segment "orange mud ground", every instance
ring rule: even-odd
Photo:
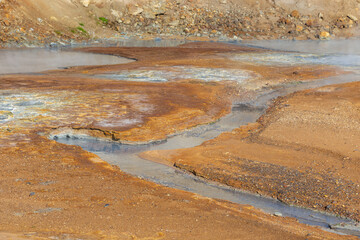
[[[264,52],[268,51],[258,49],[233,45],[204,42],[197,43],[195,42],[182,45],[178,47],[151,48],[143,47],[133,48],[129,47],[117,48],[87,48],[77,49],[80,51],[95,53],[103,53],[121,56],[139,60],[133,63],[118,65],[112,65],[93,67],[76,67],[64,71],[60,71],[62,74],[67,73],[73,74],[74,73],[91,74],[107,72],[115,72],[126,69],[140,69],[146,67],[150,69],[155,69],[159,67],[182,66],[186,66],[203,67],[219,69],[241,69],[250,73],[252,77],[243,87],[250,89],[257,89],[268,86],[273,86],[281,83],[313,80],[341,74],[345,72],[335,67],[320,65],[305,65],[283,66],[260,65],[244,61],[236,61],[229,59],[229,55],[243,54]]]
[[[360,220],[360,160],[360,82],[331,86],[299,92],[277,100],[274,104],[258,122],[249,125],[224,134],[195,148],[163,152],[150,152],[143,155],[169,161],[176,166],[208,179],[221,182],[235,187],[273,197],[290,204],[294,204],[331,212],[355,219]]]
[[[249,92],[266,84],[276,86],[279,82],[288,81],[287,75],[295,72],[294,67],[279,69],[276,79],[267,77],[269,67],[259,67],[251,64],[231,63],[214,55],[218,52],[243,52],[255,50],[221,46],[208,45],[199,49],[193,46],[163,49],[128,48],[86,49],[82,51],[103,52],[137,58],[138,62],[128,64],[102,67],[80,67],[67,70],[49,72],[42,75],[17,75],[0,77],[0,90],[3,104],[11,103],[21,108],[20,112],[1,110],[0,114],[5,121],[0,126],[0,235],[2,239],[57,237],[61,239],[81,238],[86,239],[315,239],[356,239],[330,233],[298,223],[294,220],[266,215],[250,207],[204,198],[193,194],[167,188],[132,177],[78,147],[60,144],[36,133],[41,132],[67,131],[120,140],[145,142],[161,139],[180,130],[216,120],[230,111],[231,99],[239,96],[234,84],[210,83],[189,80],[164,83],[142,83],[117,81],[85,77],[79,73],[94,74],[142,67],[168,66],[176,64],[198,65],[215,64],[219,67],[240,68],[244,65],[259,69],[253,73],[258,81],[249,87]],[[338,69],[321,66],[312,71],[298,67],[294,80],[339,74]],[[242,135],[230,140],[238,143],[255,140],[241,140]],[[354,164],[352,154],[343,164]],[[229,148],[229,154],[239,154],[235,148]],[[320,166],[313,168],[314,174],[321,171]],[[344,174],[343,169],[341,164],[337,173]],[[352,180],[351,174],[343,182]],[[221,151],[214,151],[219,155],[226,154]],[[267,135],[252,134],[259,138]],[[337,154],[327,153],[336,159]],[[324,91],[317,95],[331,94]],[[261,134],[267,134],[265,126]],[[221,137],[226,139],[229,134],[225,134]]]

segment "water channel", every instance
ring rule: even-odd
[[[166,186],[191,192],[207,197],[226,200],[241,204],[251,205],[268,213],[297,218],[300,222],[330,230],[330,225],[338,233],[345,233],[360,236],[359,228],[350,229],[354,222],[348,219],[341,218],[328,214],[284,204],[274,199],[264,197],[234,189],[227,186],[207,181],[174,168],[142,159],[137,154],[144,151],[153,150],[173,149],[193,147],[216,137],[223,132],[230,131],[240,126],[257,120],[264,112],[272,99],[300,90],[318,87],[332,84],[358,81],[360,76],[357,72],[360,68],[360,52],[355,51],[349,55],[346,51],[334,52],[328,51],[334,47],[324,47],[324,51],[317,52],[319,47],[313,52],[311,46],[318,44],[310,41],[307,45],[302,42],[299,47],[294,47],[298,43],[280,44],[276,41],[272,43],[266,42],[259,42],[251,44],[260,47],[284,51],[291,50],[296,50],[297,52],[272,53],[267,56],[256,54],[250,56],[253,61],[268,64],[278,63],[285,64],[294,64],[299,61],[306,64],[327,64],[340,66],[346,69],[354,71],[354,73],[336,77],[329,78],[307,83],[288,84],[280,87],[275,90],[262,90],[256,99],[251,101],[234,103],[232,112],[215,123],[199,126],[169,137],[166,141],[144,145],[128,145],[86,137],[65,135],[52,137],[61,143],[80,146],[84,149],[94,153],[111,164],[119,166],[121,170],[132,175]],[[18,70],[20,66],[15,70],[6,67],[0,69],[0,73],[34,72],[78,65],[99,65],[125,63],[130,60],[104,55],[89,57],[88,53],[63,52],[66,54],[56,59],[62,59],[51,65],[41,64],[41,69],[31,67]],[[18,53],[20,58],[23,51],[32,58],[39,59],[38,54],[42,54],[42,59],[51,58],[60,53],[47,50],[22,50]],[[109,78],[120,80],[132,80],[123,75],[117,77],[113,75]],[[347,223],[350,227],[343,229],[333,227],[340,223]],[[83,59],[96,59],[100,56],[101,61],[93,62],[82,62]],[[243,56],[228,56],[240,61]],[[142,81],[153,81],[149,78],[141,78]],[[2,50],[1,54],[10,54],[9,51]],[[33,64],[19,62],[19,64],[31,65]],[[7,58],[1,60],[6,64]],[[239,84],[247,79],[242,78]]]
[[[345,77],[336,77],[325,79],[310,83],[285,86],[275,91],[269,91],[262,94],[257,99],[253,101],[234,104],[232,112],[215,123],[199,126],[170,137],[164,142],[142,145],[127,145],[114,142],[104,141],[90,137],[72,136],[67,135],[59,136],[51,136],[59,142],[70,145],[77,145],[88,151],[95,153],[102,159],[111,164],[119,166],[121,170],[132,175],[166,186],[195,193],[206,197],[226,200],[237,203],[251,205],[267,213],[274,214],[280,214],[283,216],[296,218],[300,222],[307,224],[321,227],[325,229],[335,228],[338,223],[348,223],[350,227],[353,222],[352,220],[341,218],[325,213],[318,212],[313,210],[287,205],[277,200],[242,191],[220,184],[208,181],[192,175],[178,169],[154,162],[142,159],[137,154],[145,151],[154,150],[165,150],[194,147],[206,141],[214,138],[223,132],[230,131],[242,125],[255,121],[264,113],[269,101],[279,96],[282,96],[300,90],[318,87],[336,83],[357,81],[360,76],[352,74]],[[348,230],[336,231],[360,236],[360,232]]]

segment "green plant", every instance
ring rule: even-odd
[[[90,35],[88,33],[83,27],[79,26],[75,28],[71,28],[70,31],[74,34],[79,34],[88,35],[86,36]]]
[[[79,25],[84,27],[84,23],[79,23]]]
[[[83,28],[79,26],[79,27],[76,28],[77,30],[83,33],[87,34],[87,31]]]
[[[109,20],[107,18],[103,17],[99,17],[99,20],[104,24],[108,24],[109,22]]]
[[[61,31],[57,30],[54,31],[57,35],[62,36],[63,35]]]

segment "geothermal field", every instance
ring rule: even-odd
[[[252,239],[360,239],[360,43],[358,22],[360,5],[357,1],[213,0],[92,0],[2,0],[0,7],[0,239]]]

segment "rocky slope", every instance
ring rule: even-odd
[[[105,0],[55,0],[51,1],[41,0],[1,0],[0,5],[0,45],[4,46],[33,45],[44,45],[53,42],[68,43],[72,41],[134,37],[143,38],[165,37],[214,39],[323,39],[358,36],[359,1],[355,0],[335,0],[330,2],[322,0],[309,1],[281,0],[208,0],[204,1],[196,0],[117,0],[113,1]]]

